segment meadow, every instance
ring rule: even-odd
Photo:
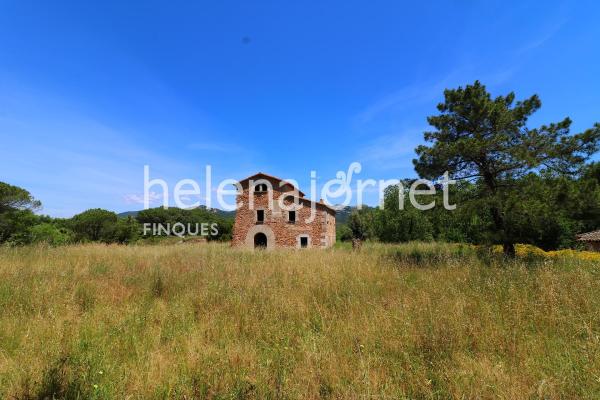
[[[323,250],[257,252],[231,249],[227,244],[196,244],[130,246],[93,244],[58,247],[0,247],[0,398],[25,399],[166,399],[294,399],[298,398],[377,399],[543,399],[600,398],[600,262],[570,253],[549,258],[533,256],[507,262],[492,252],[486,254],[468,246],[415,243],[400,245],[367,244],[357,253],[346,247]]]

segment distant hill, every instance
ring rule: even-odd
[[[228,219],[233,219],[235,216],[235,211],[226,211],[215,208],[208,209],[217,214],[223,218]],[[116,214],[120,218],[126,218],[130,216],[135,217],[137,217],[138,213],[142,210],[137,210],[139,211],[128,211]],[[206,206],[201,205],[199,208],[207,209],[206,208]]]
[[[353,206],[347,206],[342,209],[337,211],[336,214],[336,224],[338,225],[347,224],[351,215],[353,211],[357,209],[357,207]],[[366,209],[373,208],[368,206],[364,205],[363,204],[363,209]]]
[[[128,211],[120,213],[119,213],[116,215],[120,218],[126,218],[130,216],[135,217],[136,217],[139,212],[140,211]]]
[[[336,224],[345,224],[347,223],[352,212],[355,208],[356,207],[354,207],[347,206],[342,209],[337,211],[336,214]]]

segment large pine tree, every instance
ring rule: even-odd
[[[600,143],[600,124],[596,123],[594,127],[578,134],[570,134],[571,119],[567,118],[559,122],[534,128],[527,127],[528,118],[542,106],[537,94],[521,101],[515,101],[514,93],[493,98],[481,82],[477,81],[472,85],[445,90],[443,103],[438,105],[439,114],[428,117],[428,123],[436,129],[423,134],[427,144],[416,147],[418,158],[412,161],[420,177],[432,179],[440,177],[447,170],[456,180],[473,180],[482,188],[477,199],[484,202],[493,223],[490,229],[491,241],[502,244],[506,255],[514,256],[514,246],[516,238],[510,216],[510,208],[520,178],[530,173],[577,174],[591,155],[597,151]]]

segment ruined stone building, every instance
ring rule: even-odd
[[[232,246],[252,248],[326,248],[332,246],[336,239],[335,210],[321,201],[316,202],[304,197],[304,193],[292,184],[279,178],[262,173],[258,173],[240,181],[241,190],[237,196],[237,207],[232,242]]]

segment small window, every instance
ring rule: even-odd
[[[300,247],[303,248],[307,248],[308,246],[308,237],[300,237]]]
[[[257,210],[257,222],[260,223],[264,222],[264,210]]]
[[[255,192],[266,192],[268,191],[267,184],[263,183],[255,185]]]
[[[295,223],[296,221],[296,211],[289,211],[289,216],[288,221],[291,223]]]

